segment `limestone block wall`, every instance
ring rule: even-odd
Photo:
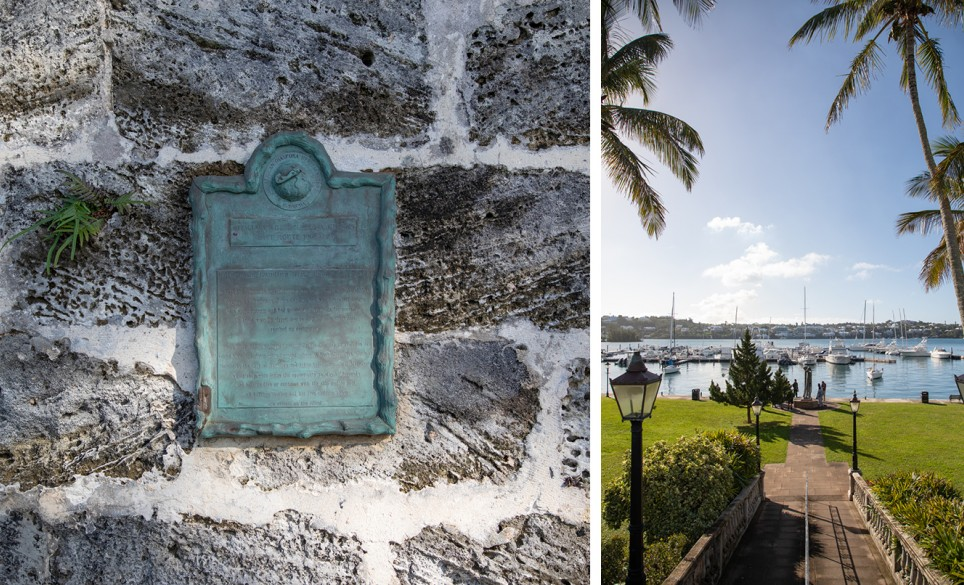
[[[583,583],[589,580],[588,276],[589,272],[589,3],[554,0],[374,0],[366,3],[325,0],[23,0],[0,4],[0,233],[5,241],[57,203],[65,170],[114,195],[131,191],[150,204],[107,219],[103,231],[73,260],[46,274],[43,233],[28,234],[0,251],[0,583],[196,583]],[[395,383],[399,401],[397,434],[389,437],[268,438],[199,440],[193,431],[196,375],[188,187],[196,175],[237,175],[258,143],[281,130],[304,130],[324,144],[338,170],[395,173],[398,203]]]

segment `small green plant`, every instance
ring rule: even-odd
[[[52,268],[58,268],[63,252],[69,248],[69,259],[73,260],[78,250],[83,248],[89,240],[98,234],[106,222],[115,212],[124,213],[133,205],[149,203],[132,199],[133,192],[114,197],[105,191],[92,186],[83,179],[66,171],[57,171],[65,176],[61,187],[67,191],[61,197],[60,207],[43,211],[43,217],[26,228],[8,238],[0,248],[0,252],[12,242],[25,235],[42,228],[48,230],[42,239],[49,244],[45,264],[45,271],[49,274]]]

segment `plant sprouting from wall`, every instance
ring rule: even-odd
[[[48,246],[44,270],[49,274],[52,268],[58,268],[63,253],[69,249],[69,259],[73,260],[77,252],[99,233],[108,219],[115,213],[124,213],[133,205],[149,203],[132,199],[133,191],[114,197],[110,193],[92,186],[82,178],[66,171],[57,171],[65,176],[61,187],[65,190],[58,207],[43,211],[43,217],[26,228],[7,239],[0,248],[0,252],[12,242],[27,234],[40,229],[46,230],[43,240]]]

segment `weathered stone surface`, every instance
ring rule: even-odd
[[[398,330],[431,332],[497,323],[509,317],[524,317],[545,328],[588,328],[589,278],[589,187],[587,175],[557,170],[511,172],[501,167],[439,167],[398,171],[398,278],[396,292]]]
[[[101,8],[97,2],[76,2],[69,0],[35,0],[0,4],[0,93],[0,135],[4,143],[26,140],[43,145],[55,145],[67,138],[91,116],[105,114],[99,86],[105,67],[105,49],[100,26]]]
[[[590,384],[589,379],[590,371],[588,359],[576,359],[570,365],[570,374],[568,392],[562,399],[562,422],[565,441],[560,446],[560,451],[563,458],[562,465],[564,472],[564,486],[581,486],[588,490],[590,474]]]
[[[234,585],[242,583],[337,583],[352,584],[363,582],[359,572],[363,551],[357,539],[341,536],[316,527],[316,518],[289,510],[275,515],[273,521],[264,526],[215,521],[197,516],[189,517],[178,523],[168,523],[136,517],[105,517],[54,524],[45,523],[34,514],[15,512],[0,518],[0,581],[14,585],[45,583],[76,585],[91,583],[173,585],[188,583],[199,585]]]
[[[498,584],[572,584],[589,582],[589,528],[587,524],[570,524],[552,515],[535,514],[508,519],[500,524],[500,532],[489,542],[479,542],[447,527],[427,527],[416,536],[404,542],[394,544],[396,576],[403,585],[473,583]]]
[[[475,30],[468,40],[466,59],[468,110],[470,114],[470,138],[485,146],[501,135],[512,143],[521,143],[534,150],[557,146],[589,145],[589,3],[536,2],[528,5],[509,8],[498,26],[488,25]]]
[[[418,0],[387,0],[379,3],[307,2],[287,0],[246,5],[223,0],[208,2],[177,0],[161,3],[113,1],[108,23],[114,34],[112,57],[114,111],[122,135],[136,143],[148,158],[165,145],[191,153],[201,145],[258,140],[285,128],[330,135],[387,139],[386,144],[403,148],[427,142],[426,130],[435,117],[430,108],[431,89],[425,84],[425,34]]]
[[[150,206],[134,206],[123,216],[115,214],[99,235],[72,262],[63,257],[60,266],[48,274],[43,270],[48,247],[42,242],[43,234],[36,231],[10,245],[13,262],[8,269],[10,282],[17,283],[15,308],[44,324],[60,322],[93,325],[155,326],[192,318],[190,219],[191,213],[187,200],[187,188],[195,175],[241,173],[243,168],[235,163],[200,165],[173,164],[170,168],[134,165],[110,169],[97,165],[76,165],[68,168],[71,172],[87,180],[90,184],[118,195],[135,189],[135,199],[149,200]],[[0,188],[25,195],[9,200],[0,227],[5,237],[18,231],[40,216],[40,211],[59,206],[58,189],[63,177],[52,167],[44,166],[26,170],[8,168],[0,181]]]
[[[420,487],[433,484],[437,478],[444,478],[451,483],[466,478],[489,478],[499,484],[520,465],[525,455],[524,440],[533,427],[539,408],[538,387],[516,355],[526,349],[503,341],[481,342],[447,342],[406,345],[400,348],[396,375],[400,387],[415,389],[410,396],[412,410],[405,413],[417,427],[424,444],[413,450],[407,450],[396,476],[405,486]]]
[[[451,340],[398,344],[396,365],[396,385],[400,401],[397,434],[390,440],[367,437],[326,438],[323,444],[293,449],[289,446],[245,448],[235,454],[229,471],[237,482],[270,490],[292,485],[326,485],[352,481],[360,477],[397,479],[403,491],[416,490],[440,483],[454,483],[464,479],[487,479],[497,484],[504,483],[525,459],[524,441],[534,425],[539,408],[538,386],[518,354],[527,350],[507,340],[499,339],[490,341]]]
[[[172,477],[180,472],[182,450],[191,448],[193,427],[193,399],[169,378],[145,371],[122,375],[117,373],[114,365],[71,352],[65,343],[23,333],[0,334],[0,484],[19,484],[23,491],[37,485],[53,486],[71,482],[75,474],[103,473],[110,476],[137,478],[150,469]]]

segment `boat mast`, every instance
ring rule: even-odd
[[[675,291],[672,294],[671,316],[670,337],[671,344],[670,347],[670,353],[672,354],[675,347]]]
[[[804,317],[803,321],[804,325],[804,341],[808,340],[807,339],[807,317],[806,312],[807,308],[806,297],[806,287],[804,287],[804,308],[803,306],[804,313]]]

